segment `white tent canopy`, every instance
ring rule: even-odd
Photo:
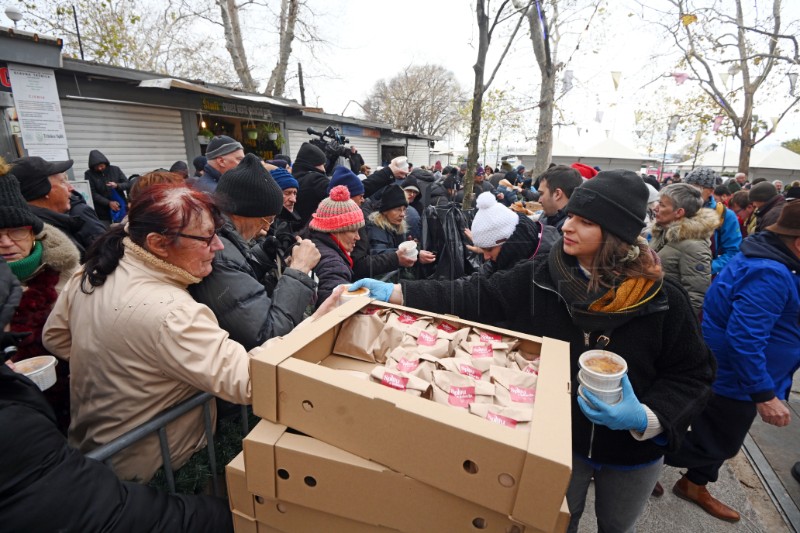
[[[614,139],[609,138],[591,147],[577,149],[556,138],[553,142],[552,155],[552,162],[561,165],[570,165],[575,162],[580,162],[592,166],[598,166],[602,169],[627,169],[638,173],[642,167],[656,160],[641,155],[636,151]],[[526,166],[532,166],[535,156],[531,154],[520,154],[519,157]]]
[[[749,180],[762,176],[770,180],[779,179],[787,184],[792,181],[800,178],[800,155],[782,147],[764,148],[757,146],[751,151]],[[737,172],[739,157],[739,146],[723,151],[714,151],[699,156],[693,165],[693,160],[688,160],[678,164],[679,170],[683,173],[699,166],[709,167],[719,172]]]

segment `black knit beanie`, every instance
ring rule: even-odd
[[[404,191],[398,185],[394,184],[387,187],[383,192],[381,198],[379,211],[382,212],[388,211],[395,208],[403,206],[408,206]]]
[[[21,193],[19,183],[15,176],[10,173],[0,177],[0,229],[31,226],[35,235],[39,233],[43,230],[43,221],[33,214]]]
[[[253,154],[247,154],[237,166],[221,176],[217,187],[216,194],[220,208],[224,213],[247,217],[261,217],[277,215],[281,211],[283,202],[283,194],[281,189],[261,163],[258,157]]]
[[[315,167],[326,163],[326,157],[324,152],[316,146],[307,142],[302,144],[295,158],[295,166],[304,164],[311,167]]]
[[[595,222],[603,229],[615,235],[630,244],[634,244],[644,226],[649,191],[639,175],[629,170],[610,170],[600,172],[593,178],[574,190],[565,209],[567,213],[577,215]]]

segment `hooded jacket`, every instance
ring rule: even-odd
[[[769,226],[776,223],[784,206],[786,203],[786,199],[780,194],[778,194],[755,212],[756,220],[756,232],[760,232],[764,230]]]
[[[271,299],[250,263],[251,255],[249,247],[236,230],[228,217],[218,234],[225,248],[216,252],[212,272],[199,283],[190,286],[189,291],[196,301],[207,305],[214,312],[221,328],[229,332],[232,340],[241,343],[248,351],[271,338],[286,335],[303,320],[304,311],[311,302],[314,294],[314,282],[310,277],[295,269],[286,269],[276,285]]]
[[[333,239],[330,234],[311,230],[308,235],[317,247],[320,253],[320,259],[314,271],[319,279],[317,305],[318,306],[328,298],[336,286],[353,282],[353,271],[345,254]]]
[[[638,399],[652,410],[661,424],[666,444],[663,448],[652,439],[637,441],[629,431],[617,431],[591,423],[577,405],[578,358],[586,350],[594,347],[604,328],[586,330],[577,324],[577,319],[560,294],[548,268],[548,256],[537,255],[534,260],[520,262],[510,270],[499,272],[490,277],[473,277],[444,282],[430,280],[401,282],[405,305],[532,334],[559,339],[570,343],[571,374],[572,432],[573,451],[598,463],[616,465],[640,465],[658,459],[666,450],[677,450],[693,417],[700,413],[709,397],[714,365],[713,358],[704,343],[685,291],[667,279],[653,301],[611,333],[608,348],[628,361],[628,374]],[[559,240],[550,253],[559,253],[562,244]]]
[[[695,312],[699,313],[702,308],[704,296],[711,283],[711,270],[712,256],[710,239],[720,222],[719,217],[716,212],[706,208],[701,208],[694,217],[689,218],[685,217],[665,227],[657,225],[653,225],[651,246],[659,255],[665,275],[684,287],[688,293]]]
[[[712,263],[712,275],[716,275],[720,273],[727,263],[739,252],[739,248],[742,242],[742,236],[737,216],[733,211],[724,206],[719,206],[723,214],[720,216],[721,222],[715,231],[712,240],[712,249],[714,256]],[[716,211],[718,209],[716,200],[712,194],[703,207],[709,208]]]
[[[113,200],[111,192],[113,190],[105,184],[109,182],[114,182],[118,184],[117,191],[124,197],[130,186],[129,181],[119,167],[111,165],[109,161],[103,153],[98,150],[92,150],[89,155],[88,164],[89,168],[85,171],[84,178],[89,182],[95,209],[99,218],[103,220],[110,220],[109,203]],[[97,172],[93,167],[104,162],[108,166],[101,172]]]
[[[703,335],[718,361],[718,375],[713,387],[716,394],[742,401],[764,402],[776,397],[783,400],[788,398],[793,376],[800,365],[800,260],[784,244],[776,234],[767,231],[751,236],[743,242],[741,251],[716,278],[706,295],[703,311]]]

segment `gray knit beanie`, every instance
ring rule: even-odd
[[[714,189],[716,186],[721,184],[721,179],[713,169],[706,167],[699,167],[692,170],[683,178],[683,182],[692,185],[698,185],[704,188]]]
[[[749,192],[749,197],[750,201],[767,202],[778,195],[777,189],[772,183],[765,181],[752,186]]]
[[[236,140],[230,137],[222,135],[212,138],[207,147],[206,153],[205,155],[208,160],[223,156],[238,150],[242,150],[243,146]]]

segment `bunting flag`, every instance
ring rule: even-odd
[[[724,117],[721,115],[719,115],[715,117],[713,125],[713,132],[718,132],[722,124],[723,120]]]
[[[668,129],[668,131],[671,135],[675,130],[677,126],[680,119],[680,117],[676,116],[672,116],[674,117],[671,117]]]
[[[564,73],[562,89],[562,94],[565,94],[572,89],[573,85],[573,81],[574,73],[572,70],[566,70]]]
[[[689,77],[690,76],[686,73],[673,73],[671,74],[675,80],[677,85],[682,85]]]
[[[793,72],[787,74],[790,84],[790,94],[791,96],[795,96],[795,91],[798,74]]]
[[[723,72],[719,73],[720,78],[723,84],[726,89],[728,88],[728,82],[730,78],[730,74],[726,72]]]
[[[776,128],[779,121],[779,117],[771,117],[772,129],[773,133],[774,132]]]
[[[684,26],[689,26],[689,25],[698,21],[698,17],[696,15],[692,14],[685,14],[681,16],[681,21]]]
[[[612,71],[611,73],[612,79],[614,83],[615,90],[619,89],[618,88],[621,77],[622,72],[620,71]]]
[[[596,113],[595,121],[602,124],[604,113],[602,110],[598,110]]]
[[[702,130],[698,130],[696,133],[695,138],[695,144],[698,145],[699,145],[702,139],[703,134]]]

